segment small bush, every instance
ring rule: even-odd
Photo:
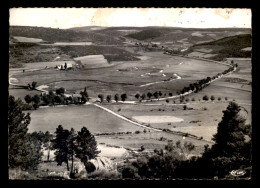
[[[215,101],[215,97],[212,95],[210,99],[213,101],[214,99]]]
[[[221,97],[218,97],[219,102],[221,99]]]
[[[194,97],[193,99],[192,97],[192,101],[195,101]]]
[[[208,109],[205,107],[202,109],[205,111]]]
[[[226,98],[225,96],[225,100],[228,100],[227,96]]]
[[[136,132],[135,130],[135,134],[139,134],[141,132],[137,130]]]
[[[161,138],[158,140],[162,141],[166,141],[167,139],[163,137],[159,137]]]
[[[119,107],[118,112],[121,111],[121,107],[120,109]]]
[[[185,101],[188,102],[189,102],[189,98],[186,98]]]
[[[185,104],[183,107],[183,110],[187,110],[187,106]]]
[[[96,169],[95,165],[93,163],[89,162],[88,162],[85,164],[85,168],[88,173],[94,172]]]
[[[166,102],[169,103],[169,101],[170,100],[166,99]]]
[[[203,100],[208,101],[209,99],[207,95],[204,95],[203,98]]]
[[[124,178],[128,178],[132,179],[136,177],[136,173],[137,169],[131,166],[124,168],[122,172],[122,177]]]

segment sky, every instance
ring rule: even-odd
[[[30,26],[47,27],[65,29],[74,27],[93,26],[103,26],[107,27],[112,26],[134,26],[138,27],[149,26],[185,27],[188,28],[223,28],[228,27],[247,28],[251,28],[251,9],[220,9],[198,8],[13,8],[9,10],[10,15],[9,20],[10,25],[25,26]]]

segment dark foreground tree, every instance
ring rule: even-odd
[[[251,139],[248,141],[245,140],[246,136],[250,138],[249,130],[251,126],[245,125],[246,118],[245,117],[246,111],[241,111],[241,107],[240,107],[234,102],[230,102],[227,108],[223,113],[224,113],[222,120],[218,125],[217,133],[213,137],[214,144],[211,149],[209,149],[204,153],[204,157],[211,159],[217,174],[219,177],[223,177],[227,175],[230,171],[238,169],[242,166],[250,166],[251,158],[251,150],[250,152],[251,144]]]
[[[27,149],[28,153],[27,158],[27,169],[33,169],[33,170],[37,169],[37,168],[41,161],[41,157],[43,156],[43,152],[41,151],[42,141],[42,140],[37,137],[36,137],[32,134],[28,134],[28,144]],[[38,132],[37,134],[39,134]],[[28,160],[29,159],[31,160]]]
[[[14,96],[9,96],[8,101],[8,151],[9,167],[11,168],[20,167],[26,169],[26,158],[28,154],[27,151],[27,143],[26,145],[27,137],[28,125],[29,125],[31,118],[29,112],[25,115],[22,111],[23,102],[19,99],[15,100]]]
[[[205,145],[205,151],[202,156],[202,157],[195,159],[183,162],[183,164],[178,167],[176,172],[175,177],[182,178],[212,178],[216,176],[219,178],[224,178],[229,176],[231,171],[234,170],[250,168],[251,166],[251,142],[250,125],[245,125],[245,113],[235,102],[231,102],[223,113],[224,113],[222,120],[218,125],[217,133],[214,135],[213,139],[215,142],[211,148]],[[250,173],[247,174],[250,176]],[[247,140],[245,139],[247,136]]]
[[[56,137],[53,140],[53,148],[56,150],[54,154],[55,154],[55,160],[57,163],[57,165],[61,166],[63,162],[65,162],[67,166],[67,170],[69,171],[69,155],[68,140],[70,133],[68,130],[64,130],[62,126],[63,125],[59,125],[55,132]]]
[[[78,134],[75,132],[73,128],[69,131],[63,128],[60,124],[56,130],[56,136],[54,140],[53,138],[53,149],[55,149],[55,160],[57,163],[57,165],[62,165],[63,162],[65,162],[67,166],[67,170],[69,171],[70,169],[70,174],[73,179],[75,173],[74,170],[74,163],[75,157],[79,158],[84,164],[87,169],[88,164],[88,160],[95,158],[100,151],[97,151],[97,144],[94,137],[88,130],[85,126],[78,133]],[[69,161],[71,161],[71,168],[69,168]]]
[[[29,169],[36,169],[41,159],[42,154],[40,144],[38,140],[32,139],[28,133],[27,134],[29,124],[31,119],[29,113],[26,114],[22,112],[23,106],[23,102],[19,99],[15,100],[14,96],[9,96],[8,101],[8,164],[10,169],[16,168],[20,168],[24,170]]]
[[[95,158],[100,151],[97,150],[97,143],[94,136],[92,135],[86,127],[83,127],[78,133],[77,137],[76,138],[77,147],[76,148],[76,157],[80,159],[85,165],[87,164],[88,160],[93,159]]]

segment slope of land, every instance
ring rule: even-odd
[[[250,51],[241,50],[248,47],[251,47],[251,35],[249,34],[241,34],[243,35],[239,35],[227,37],[214,41],[205,43],[197,44],[193,45],[185,54],[187,54],[193,52],[198,52],[202,53],[202,50],[209,49],[210,51],[211,52],[207,54],[216,54],[213,56],[209,56],[208,58],[213,60],[217,60],[220,61],[226,58],[235,57],[250,58],[251,56],[251,51]]]

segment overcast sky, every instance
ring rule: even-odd
[[[191,8],[187,9],[183,8],[14,8],[10,10],[10,20],[9,18],[10,25],[35,26],[58,28],[65,29],[74,27],[89,26],[160,26],[179,27],[202,28],[221,28],[228,27],[251,28],[251,9],[219,9],[197,8]]]

